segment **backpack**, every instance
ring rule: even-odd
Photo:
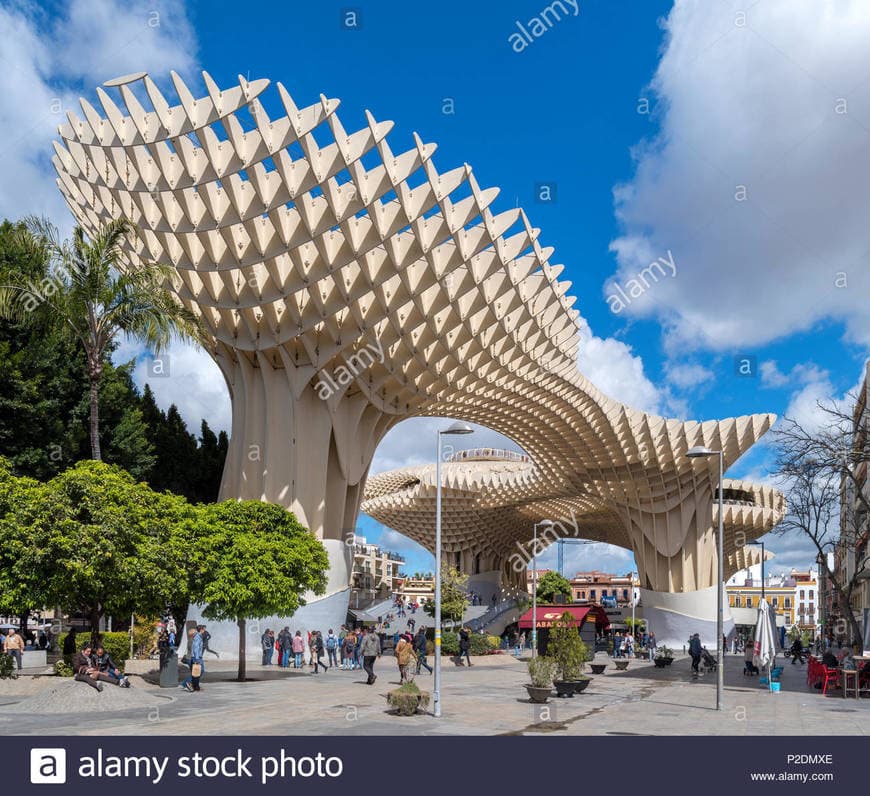
[[[327,650],[335,650],[337,646],[337,639],[333,636],[328,636],[326,642],[326,646]]]

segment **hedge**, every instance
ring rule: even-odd
[[[495,636],[490,636],[477,633],[470,633],[470,655],[485,655],[500,648],[500,639]],[[456,632],[449,631],[442,633],[442,653],[446,655],[458,655],[459,651],[459,638]]]
[[[124,670],[124,663],[129,656],[130,637],[128,632],[105,632],[100,635],[100,640],[106,650],[111,656],[120,669]],[[77,652],[86,641],[90,641],[91,636],[88,631],[77,633]],[[58,648],[62,650],[67,633],[61,633],[57,640]],[[63,656],[64,662],[72,664],[72,656]]]

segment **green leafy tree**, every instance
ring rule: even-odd
[[[238,680],[245,681],[246,620],[277,615],[290,616],[305,603],[304,594],[307,590],[319,595],[325,592],[329,562],[325,547],[283,507],[258,501],[230,501],[200,506],[190,537],[191,542],[188,554],[192,569],[191,599],[204,605],[203,616],[213,620],[234,620],[239,627],[239,655]]]
[[[39,502],[43,485],[33,479],[14,476],[6,459],[0,457],[0,612],[20,616],[22,627],[26,627],[29,614],[47,604],[49,597],[46,578],[48,561],[35,561],[40,551],[36,550],[33,531],[28,510]]]
[[[444,567],[442,571],[441,601],[442,607],[442,618],[455,622],[461,622],[466,609],[469,604],[467,589],[468,575],[460,572],[457,568]],[[431,616],[435,616],[435,603],[434,598],[424,605],[424,610]]]
[[[561,595],[565,600],[570,602],[572,593],[569,581],[558,573],[553,571],[548,571],[538,578],[537,583],[537,599],[545,603],[554,603],[557,595]]]
[[[25,556],[25,565],[31,565],[45,578],[46,604],[57,604],[68,611],[82,610],[89,616],[92,634],[98,633],[100,618],[105,615],[127,615],[134,611],[157,615],[168,605],[187,605],[188,563],[184,553],[187,541],[182,531],[194,518],[196,510],[181,497],[152,491],[145,483],[139,483],[117,466],[86,460],[55,477],[40,490],[39,499],[21,511],[20,522],[31,522],[32,532],[29,556]]]
[[[80,226],[74,229],[72,240],[60,241],[56,228],[44,220],[30,218],[25,221],[25,247],[44,258],[49,265],[48,274],[37,284],[27,273],[10,269],[4,274],[5,282],[0,289],[0,316],[18,323],[53,321],[81,345],[85,355],[89,393],[89,433],[91,458],[101,460],[99,410],[100,384],[108,351],[122,334],[139,339],[156,352],[167,346],[173,336],[197,339],[197,319],[173,297],[165,287],[173,272],[167,266],[144,262],[132,267],[124,262],[124,246],[134,227],[125,219],[109,221],[90,239]]]

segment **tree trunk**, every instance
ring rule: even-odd
[[[98,605],[90,608],[89,614],[91,627],[91,644],[98,644],[99,634],[100,636],[99,625],[102,612]]]
[[[97,461],[101,461],[101,454],[99,432],[99,373],[89,375],[90,411],[90,439],[92,459]]]
[[[239,658],[238,667],[238,680],[243,683],[246,678],[246,619],[238,619],[239,635],[239,641],[238,654]]]
[[[21,636],[26,643],[27,638],[28,628],[28,622],[30,614],[30,610],[29,609],[22,612],[19,616]]]
[[[831,582],[838,597],[838,602],[841,615],[846,618],[850,629],[851,641],[852,644],[858,644],[861,649],[863,655],[863,637],[851,605],[851,598],[853,590],[852,584],[850,584],[850,588],[846,589],[841,588],[834,578],[831,578]]]

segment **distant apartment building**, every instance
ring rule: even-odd
[[[620,575],[595,570],[576,573],[571,581],[572,595],[575,602],[582,603],[604,605],[609,604],[619,606],[631,606],[633,598],[637,602],[639,595],[639,580],[631,573]]]
[[[398,579],[396,583],[396,591],[398,596],[410,602],[415,602],[421,605],[434,599],[435,582],[433,574],[419,577],[407,577]]]
[[[736,625],[755,625],[756,615],[745,610],[757,611],[762,595],[778,616],[777,624],[789,629],[796,625],[814,635],[819,625],[820,611],[820,594],[816,570],[799,571],[793,570],[787,574],[766,573],[763,586],[761,579],[761,564],[737,573],[726,582],[726,594]]]
[[[400,567],[406,563],[401,556],[381,549],[378,545],[368,543],[365,537],[356,536],[354,540],[350,603],[351,608],[364,607],[374,601],[386,598],[395,591]]]

